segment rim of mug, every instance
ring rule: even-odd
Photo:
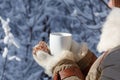
[[[59,36],[72,36],[72,34],[71,33],[63,32],[54,32],[50,33],[50,35]]]

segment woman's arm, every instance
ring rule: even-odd
[[[104,56],[104,54],[102,54],[102,55],[98,57],[98,59],[94,62],[89,71],[86,77],[86,80],[97,80],[99,78],[100,74],[100,71],[99,73],[98,68]]]

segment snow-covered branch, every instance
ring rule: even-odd
[[[18,49],[19,47],[17,43],[14,38],[13,34],[9,31],[11,31],[11,28],[9,26],[10,19],[8,17],[6,21],[4,19],[3,20],[1,16],[0,19],[2,26],[3,29],[5,34],[4,41],[5,44],[10,45],[12,44],[13,45],[17,47]]]

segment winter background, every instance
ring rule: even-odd
[[[32,48],[41,40],[45,40],[48,44],[49,38],[49,34],[52,32],[68,32],[72,34],[73,35],[73,39],[80,43],[81,42],[87,42],[90,49],[98,56],[101,54],[97,52],[96,47],[97,44],[99,40],[99,37],[101,33],[101,29],[106,17],[109,13],[110,9],[104,4],[103,4],[102,0],[0,0],[0,14],[1,18],[0,23],[0,80],[51,80],[51,77],[49,77],[45,74],[43,69],[33,60],[32,53]]]

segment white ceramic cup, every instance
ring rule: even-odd
[[[63,50],[70,50],[72,41],[72,34],[68,33],[56,32],[54,33],[50,33],[49,43],[50,45],[51,54],[56,55],[56,54],[60,54]]]

